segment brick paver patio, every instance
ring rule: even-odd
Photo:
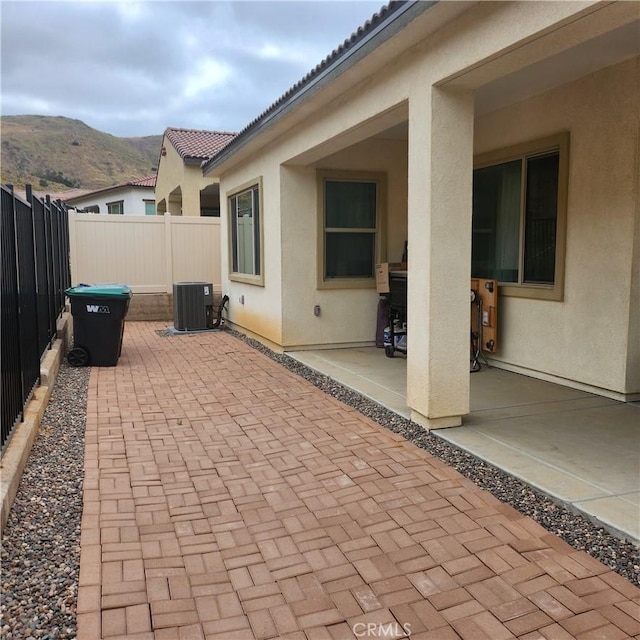
[[[158,323],[127,323],[122,357],[117,367],[92,369],[89,390],[78,619],[78,640],[109,638],[155,640],[285,638],[304,640],[356,638],[471,639],[597,639],[640,638],[640,590],[586,554],[578,552],[528,518],[494,498],[437,459],[327,395],[225,332],[161,338]]]

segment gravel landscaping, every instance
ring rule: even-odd
[[[1,546],[2,578],[2,595],[0,636],[8,638],[41,638],[46,640],[76,638],[76,601],[79,571],[80,531],[82,508],[85,415],[89,368],[70,368],[64,362],[33,448],[5,529]],[[287,356],[275,353],[260,343],[237,332],[229,331],[236,337],[320,389],[423,448],[455,468],[478,485],[530,517],[577,549],[583,550],[640,587],[640,548],[622,540],[511,476],[425,431],[417,425]]]
[[[74,369],[63,363],[27,464],[3,534],[1,546],[2,592],[0,636],[4,638],[40,638],[46,640],[76,638],[76,605],[79,573],[85,418],[89,368]]]

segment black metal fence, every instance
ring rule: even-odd
[[[1,439],[0,446],[3,450],[14,427],[23,420],[25,407],[40,381],[40,359],[51,346],[56,335],[57,320],[64,308],[65,300],[64,290],[70,286],[68,214],[65,205],[52,202],[49,196],[43,199],[33,197],[31,187],[27,184],[26,201],[16,195],[10,186],[1,185],[0,228],[0,282]]]

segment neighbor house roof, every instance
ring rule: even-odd
[[[147,176],[119,184],[92,191],[88,190],[70,190],[56,194],[61,201],[68,203],[73,200],[83,199],[88,196],[100,194],[114,190],[130,187],[155,188],[156,182],[156,174],[152,174]]]
[[[203,163],[203,172],[221,163],[279,117],[294,107],[294,103],[313,87],[318,87],[330,81],[348,67],[344,63],[349,61],[354,64],[378,46],[380,42],[392,35],[414,17],[436,4],[440,0],[392,0],[369,19],[356,31],[303,78],[292,87],[275,102],[237,134],[234,139],[209,160]]]
[[[131,181],[125,184],[124,186],[130,186],[151,187],[156,187],[156,181],[157,175],[153,174],[148,176]]]
[[[172,144],[183,160],[196,160],[200,162],[210,159],[230,142],[237,134],[229,132],[174,128],[170,127],[165,130],[165,136]]]

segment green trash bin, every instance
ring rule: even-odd
[[[74,346],[67,355],[68,362],[73,366],[116,366],[121,352],[125,319],[132,294],[131,289],[125,284],[97,284],[89,285],[81,284],[64,291],[70,300],[73,319]]]

